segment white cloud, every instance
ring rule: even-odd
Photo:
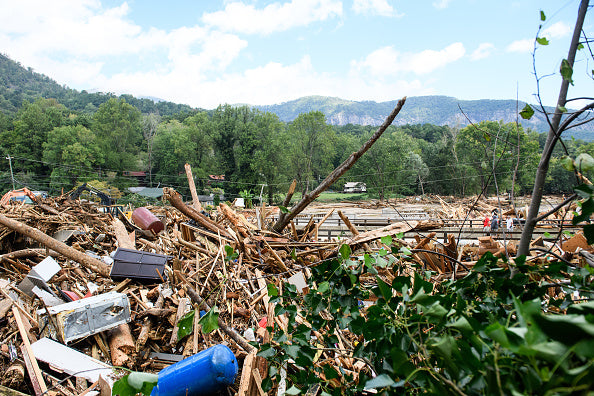
[[[396,14],[394,8],[389,4],[387,0],[354,0],[352,8],[355,13],[360,14],[368,14],[386,16],[402,16],[402,14]]]
[[[357,62],[352,62],[351,67],[352,72],[357,73],[370,73],[376,76],[393,76],[403,72],[411,72],[420,75],[429,73],[463,57],[465,53],[465,49],[462,43],[454,43],[439,51],[431,50],[425,50],[418,53],[406,53],[402,54],[396,50],[391,46],[381,48],[369,54],[363,61]]]
[[[542,31],[542,37],[545,37],[549,39],[561,38],[566,36],[570,34],[572,29],[571,27],[563,22],[557,22],[546,29]]]
[[[490,56],[492,51],[495,48],[493,44],[489,43],[481,43],[477,49],[470,55],[471,60],[475,61],[478,60],[486,58]]]
[[[572,28],[564,22],[558,22],[545,29],[541,32],[540,37],[551,39],[556,39],[564,37],[570,34]],[[534,47],[534,39],[523,39],[521,40],[517,40],[513,42],[506,47],[506,52],[527,53],[533,52]]]
[[[293,0],[287,3],[273,3],[261,9],[257,9],[252,5],[245,4],[241,2],[235,2],[227,4],[224,10],[206,14],[202,18],[203,22],[209,26],[226,31],[250,34],[268,34],[280,31],[285,31],[298,26],[306,26],[314,22],[326,20],[330,18],[342,16],[342,2],[337,0]]]
[[[203,78],[206,73],[220,74],[235,60],[248,43],[232,34],[215,31],[200,26],[182,27],[168,32],[153,28],[145,29],[128,19],[129,8],[126,2],[112,8],[103,8],[99,1],[89,0],[73,2],[64,0],[55,0],[51,2],[27,0],[9,3],[0,0],[0,9],[10,10],[10,13],[0,13],[0,39],[2,43],[2,52],[25,65],[58,81],[79,89],[149,94],[153,82],[158,83],[160,76],[167,75],[169,79],[183,79],[190,75]],[[132,73],[121,70],[114,77],[108,77],[105,68],[118,64],[131,69],[145,71]],[[130,58],[130,63],[123,60]],[[146,64],[140,60],[147,60]]]
[[[534,48],[534,40],[532,39],[525,39],[521,40],[517,40],[513,42],[506,47],[506,51],[509,52],[523,53],[527,53],[531,52]]]
[[[435,8],[440,9],[444,9],[448,7],[451,0],[437,0],[432,3],[432,4]]]

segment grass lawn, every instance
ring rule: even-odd
[[[369,196],[365,193],[351,193],[329,192],[325,192],[321,193],[319,197],[314,201],[321,202],[336,202],[348,200],[362,200],[369,199]],[[291,201],[292,204],[301,200],[301,193],[295,193]]]

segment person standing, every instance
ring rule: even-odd
[[[490,219],[488,215],[486,215],[483,221],[483,228],[485,235],[489,235],[490,231]]]
[[[490,225],[492,234],[493,233],[497,233],[498,228],[499,224],[498,223],[498,219],[497,214],[493,214],[493,216],[491,220],[491,225]]]
[[[506,220],[506,227],[507,231],[511,232],[513,229],[513,219],[510,215]]]

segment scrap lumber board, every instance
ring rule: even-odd
[[[37,362],[29,341],[28,335],[19,311],[14,305],[12,311],[18,327],[23,343],[22,349],[23,355],[35,392],[37,396],[45,394],[47,392],[47,388]]]

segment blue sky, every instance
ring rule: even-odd
[[[559,63],[566,56],[580,0],[561,1],[547,0],[536,1],[432,0],[423,1],[367,0],[191,1],[121,0],[0,0],[0,51],[15,60],[72,88],[156,97],[209,110],[222,103],[275,104],[310,95],[332,96],[345,99],[382,101],[398,99],[403,96],[446,95],[462,99],[519,99],[535,103],[536,81],[533,74],[533,44],[540,22],[539,13],[542,9],[547,17],[540,34],[550,39],[550,45],[536,50],[537,73],[542,76],[554,74],[541,80],[541,95],[546,104],[555,104],[560,81],[558,75]],[[578,57],[570,96],[591,96],[593,80],[586,75],[594,68],[585,53]],[[594,19],[591,11],[583,28],[591,38],[594,28]]]

